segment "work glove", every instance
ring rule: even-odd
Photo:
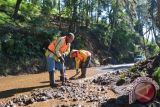
[[[59,58],[61,63],[64,63],[65,61],[62,55],[60,58]]]

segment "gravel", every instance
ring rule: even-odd
[[[0,102],[0,107],[16,107],[16,105],[21,106],[25,106],[31,104],[35,102],[39,102],[46,101],[51,99],[55,99],[67,101],[78,102],[97,102],[98,104],[98,106],[96,105],[95,107],[141,107],[148,107],[145,105],[141,105],[143,104],[136,103],[129,105],[128,102],[128,93],[130,88],[130,84],[138,75],[139,74],[135,74],[133,75],[129,73],[116,71],[118,72],[109,74],[109,73],[96,77],[93,79],[87,80],[82,83],[67,83],[64,85],[56,88],[40,89],[34,90],[31,92],[31,96],[23,95],[19,95],[21,96],[12,99],[4,103]],[[109,89],[111,90],[119,97],[115,98],[110,98],[106,97],[104,93],[107,93],[108,88]],[[82,105],[73,104],[71,105],[58,105],[55,107],[83,107],[83,103]],[[159,103],[152,103],[152,106],[150,107],[160,107],[160,105],[157,104]]]

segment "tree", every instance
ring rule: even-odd
[[[113,37],[114,35],[113,34],[116,28],[116,25],[117,21],[116,23],[118,16],[117,18],[118,8],[119,8],[118,5],[118,0],[113,0],[112,3],[112,10],[113,10],[112,14],[109,14],[113,16],[110,17],[110,23],[112,31],[111,36],[110,42],[109,45],[108,52],[109,54],[112,44]]]
[[[71,20],[68,31],[70,31],[75,32],[76,30],[77,16],[77,12],[78,0],[71,0],[71,5],[72,9],[73,13],[72,11],[72,16]],[[72,29],[73,29],[73,30],[72,31]]]
[[[15,7],[14,14],[13,13],[13,18],[16,19],[18,15],[18,10],[19,12],[20,5],[22,1],[23,0],[17,0]]]
[[[61,19],[61,2],[62,1],[58,0],[58,5],[59,17],[59,28],[60,30],[62,25],[60,24],[62,24]]]
[[[156,23],[160,30],[160,19],[159,21],[160,17],[160,0],[157,0],[157,7],[158,7],[157,11],[158,9],[157,14],[157,19],[156,17],[157,21],[156,19],[157,23]]]

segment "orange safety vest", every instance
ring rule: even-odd
[[[83,50],[83,53],[84,55],[81,54],[80,52],[77,52],[77,58],[79,58],[80,59],[80,61],[85,61],[86,60],[86,57],[91,56],[91,53],[89,51],[85,51]],[[84,55],[86,55],[84,56]]]
[[[60,38],[62,39],[58,41],[58,39],[54,40],[49,44],[48,49],[50,51],[54,53],[55,53],[56,46],[60,44],[58,43],[62,40],[64,40],[65,41],[63,45],[61,46],[59,51],[62,53],[65,53],[68,48],[68,44],[66,42],[66,36]]]

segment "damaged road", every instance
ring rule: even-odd
[[[76,107],[80,106],[95,107],[124,107],[148,107],[148,105],[144,105],[137,103],[132,104],[132,105],[128,104],[128,95],[126,94],[128,91],[129,85],[137,76],[137,74],[131,76],[127,71],[133,64],[124,64],[122,65],[112,65],[104,67],[100,67],[88,70],[88,74],[88,78],[85,79],[73,80],[68,83],[64,86],[60,86],[56,88],[45,87],[41,88],[37,88],[30,90],[26,93],[21,93],[17,95],[15,95],[11,97],[6,97],[1,101],[0,106],[1,107],[10,107],[23,106],[34,107],[38,106],[43,107],[41,106],[64,107]],[[159,107],[159,103],[157,100],[151,105],[155,105],[152,107]],[[67,72],[67,74],[71,77],[74,73],[71,76],[71,71]],[[4,91],[0,92],[1,96]],[[39,76],[42,76],[43,72],[42,74]]]

